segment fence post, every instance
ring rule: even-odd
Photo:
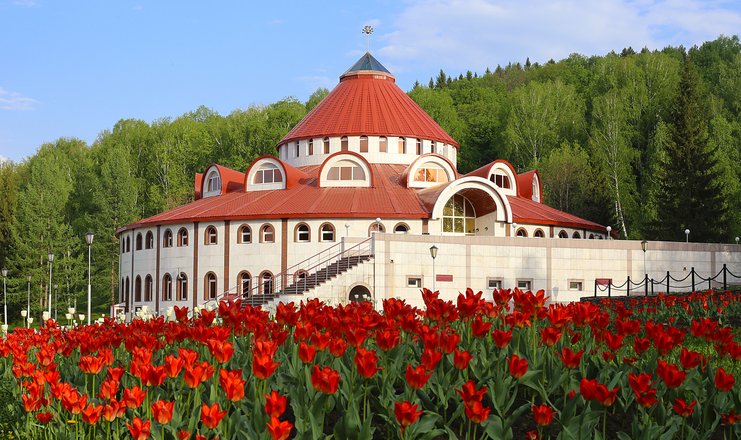
[[[630,297],[631,279],[629,275],[627,278],[627,287],[626,296]]]
[[[612,282],[611,280],[608,284],[608,298],[612,297],[611,296],[611,288]]]
[[[645,296],[648,296],[648,276],[649,275],[645,274],[644,282]]]
[[[668,270],[666,276],[667,276],[666,289],[666,293],[669,294],[670,286],[670,273]]]
[[[696,289],[695,284],[695,270],[693,266],[691,269],[691,274],[692,292],[695,292]]]
[[[594,296],[596,299],[597,295],[597,279],[595,279],[594,284]]]
[[[723,265],[723,287],[724,293],[727,289],[727,267],[725,263]]]
[[[708,278],[708,290],[711,290],[712,288],[711,281],[712,283],[712,278]]]
[[[655,292],[654,279],[651,279],[651,294],[654,295],[655,295]]]

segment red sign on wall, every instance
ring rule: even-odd
[[[439,282],[451,282],[453,281],[453,277],[452,275],[444,274],[437,274],[436,277],[436,281]]]

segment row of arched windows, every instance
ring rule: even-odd
[[[175,241],[172,230],[166,229],[163,235],[163,248],[170,248],[175,244],[179,247],[188,246],[188,229],[180,228],[177,233]],[[332,223],[327,222],[320,225],[317,239],[321,242],[334,242],[336,238],[336,230]],[[294,230],[294,242],[311,242],[310,226],[305,223],[299,223]],[[263,224],[259,229],[259,243],[275,243],[275,227],[270,224]],[[253,243],[253,229],[248,225],[240,225],[237,234],[237,243],[242,244]],[[215,226],[208,226],[204,232],[204,245],[218,245],[218,232]],[[409,226],[401,221],[394,226],[393,233],[405,233],[409,232]],[[147,232],[145,249],[151,249],[155,246],[152,232]],[[122,246],[121,253],[130,252],[130,237],[121,240]],[[378,230],[385,233],[385,228],[382,224],[378,225],[374,222],[368,227],[368,233]],[[136,237],[136,250],[141,250],[142,233],[138,233]]]
[[[324,137],[321,142],[321,149],[315,147],[314,138],[307,141],[305,154],[309,156],[316,154],[330,154],[330,141],[329,137]],[[408,152],[406,144],[406,138],[398,136],[396,144],[396,152],[399,154],[404,154]],[[359,152],[364,153],[369,152],[369,140],[368,136],[360,136],[359,143]],[[381,136],[378,143],[378,151],[381,153],[389,152],[389,142],[387,137]],[[349,140],[347,136],[340,137],[340,151],[349,151]],[[293,145],[293,157],[299,157],[302,155],[302,151],[300,141],[296,141]],[[421,155],[423,151],[423,139],[416,139],[415,144],[415,151],[417,155]],[[432,146],[431,148],[433,153],[438,153],[438,143],[434,141],[430,141]]]
[[[518,228],[516,232],[516,237],[528,237],[528,232],[523,228]],[[534,233],[533,232],[533,237],[538,238],[545,238],[545,232],[541,229],[536,229]],[[564,230],[560,230],[558,234],[558,238],[569,238],[568,232]],[[578,231],[574,231],[570,238],[577,239],[582,239],[581,235]],[[590,234],[588,238],[591,239],[601,239],[601,236],[595,236],[594,234]]]

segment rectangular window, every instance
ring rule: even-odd
[[[487,280],[487,288],[491,290],[497,289],[501,289],[502,285],[502,281],[501,278],[496,278],[488,277]]]
[[[398,153],[400,154],[404,154],[405,152],[405,138],[401,137],[398,140]]]
[[[300,153],[300,148],[299,143],[297,140],[295,147],[295,157],[299,157]]]
[[[417,155],[421,155],[422,153],[422,140],[418,139],[417,138],[416,145],[416,153]]]
[[[532,282],[531,280],[517,280],[517,288],[524,291],[531,290]]]
[[[314,154],[313,151],[313,139],[310,139],[308,142],[308,155],[310,156]]]
[[[418,276],[408,276],[407,279],[407,287],[420,288],[422,287],[422,278]]]
[[[385,137],[380,137],[379,142],[379,152],[384,153],[388,152],[387,151],[387,138]]]
[[[361,136],[360,141],[360,147],[359,145],[360,152],[368,152],[368,137],[366,136]]]
[[[583,289],[583,281],[581,280],[569,280],[569,290],[572,291],[582,291]]]

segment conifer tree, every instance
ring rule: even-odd
[[[690,229],[693,241],[704,242],[722,241],[728,234],[728,217],[722,197],[722,183],[717,161],[716,150],[708,140],[707,108],[702,99],[701,81],[691,58],[687,58],[679,87],[679,94],[671,114],[672,137],[665,147],[666,152],[663,167],[663,177],[658,196],[658,218],[654,225],[657,239],[672,240],[679,240],[684,237],[684,229]]]

